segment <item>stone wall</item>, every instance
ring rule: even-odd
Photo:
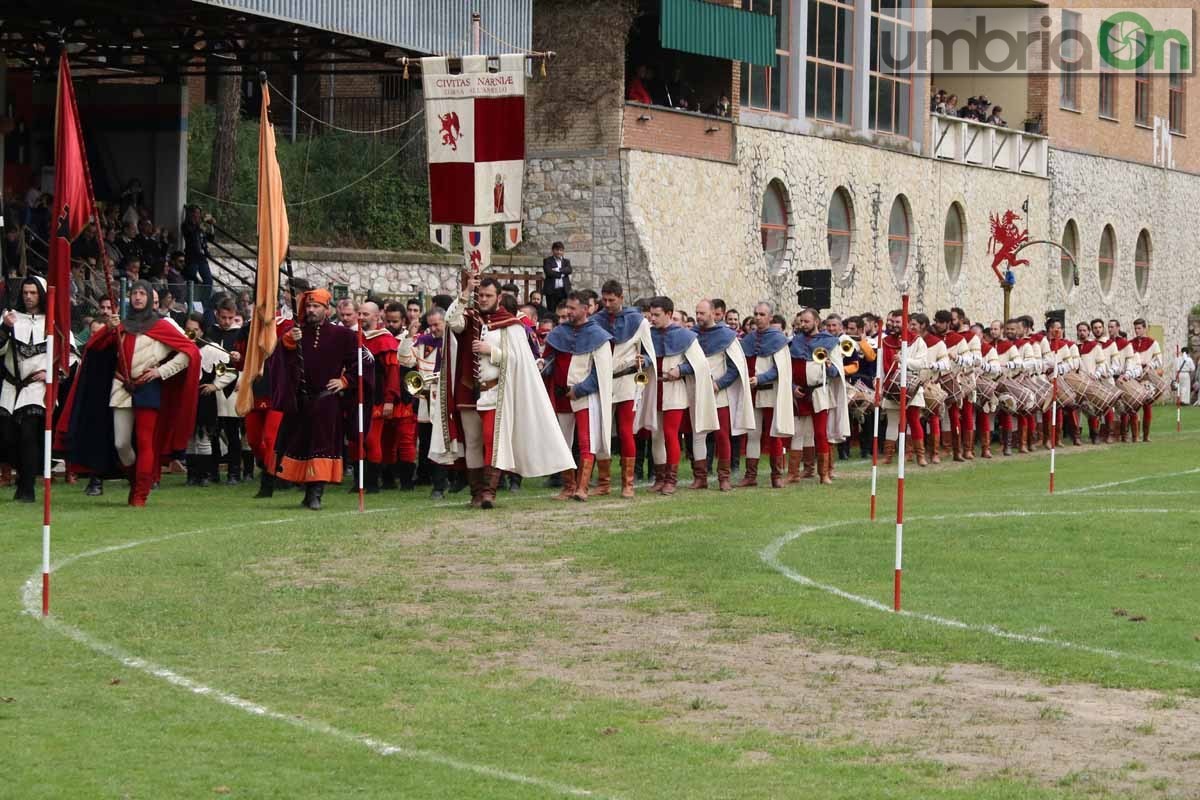
[[[1060,240],[1068,220],[1073,220],[1078,228],[1080,287],[1065,287],[1056,273],[1048,275],[1043,288],[1053,308],[1066,307],[1068,320],[1074,322],[1095,317],[1120,319],[1126,331],[1132,334],[1132,319],[1141,316],[1152,325],[1163,325],[1166,349],[1173,355],[1176,344],[1183,346],[1189,310],[1200,301],[1200,283],[1196,279],[1200,250],[1200,227],[1196,223],[1196,211],[1200,206],[1200,176],[1108,158],[1051,150],[1050,171],[1052,185],[1050,238]],[[1105,225],[1113,225],[1116,243],[1115,268],[1111,290],[1106,296],[1100,289],[1098,262],[1101,235]],[[1135,284],[1134,253],[1140,231],[1147,230],[1150,238],[1150,277],[1143,297]]]

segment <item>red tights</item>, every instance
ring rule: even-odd
[[[262,463],[269,474],[274,474],[276,470],[276,442],[280,425],[283,415],[281,411],[266,409],[254,409],[245,418],[247,440],[256,459]]]
[[[615,404],[615,417],[620,444],[620,456],[628,458],[635,457],[637,448],[634,432],[634,400],[629,400]]]

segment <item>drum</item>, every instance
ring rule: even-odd
[[[1054,384],[1044,375],[1037,374],[1027,376],[1024,381],[1034,393],[1035,399],[1035,405],[1031,410],[1037,412],[1044,412],[1050,410],[1054,397]]]
[[[1074,390],[1066,380],[1066,375],[1056,377],[1055,384],[1057,391],[1057,398],[1060,407],[1072,407],[1076,406],[1078,402],[1078,398]]]
[[[1119,392],[1113,384],[1090,376],[1080,375],[1086,381],[1082,392],[1079,393],[1080,401],[1080,409],[1089,417],[1101,417],[1116,406],[1119,396]]]
[[[961,406],[964,395],[959,379],[957,375],[947,373],[940,375],[937,379],[937,383],[946,395],[945,401],[950,407]]]
[[[1169,391],[1170,382],[1167,377],[1158,370],[1148,369],[1143,372],[1143,381],[1153,389],[1153,398],[1150,402],[1155,402],[1165,395]]]
[[[860,422],[870,413],[874,404],[874,389],[861,382],[856,382],[847,385],[847,400],[849,413],[852,418]]]
[[[1147,385],[1130,378],[1124,378],[1117,381],[1116,385],[1119,395],[1119,406],[1124,412],[1131,413],[1139,411],[1146,402],[1147,393]]]
[[[947,400],[947,393],[938,382],[932,382],[924,387],[924,395],[925,407],[931,414],[940,415],[944,407]]]
[[[984,413],[992,413],[997,406],[998,379],[992,374],[979,374],[975,380],[975,387],[974,402]]]
[[[963,399],[973,401],[977,390],[978,377],[974,370],[966,369],[958,375],[958,381]]]
[[[1016,413],[1032,413],[1039,410],[1036,396],[1033,390],[1016,376],[1007,375],[1000,378],[998,389],[998,398],[1001,406],[1008,410],[1008,403],[1004,402],[1002,395],[1008,395],[1011,399]]]

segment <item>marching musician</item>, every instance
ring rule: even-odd
[[[651,324],[638,307],[624,305],[623,287],[618,281],[610,279],[601,286],[601,298],[602,308],[594,317],[597,323],[611,335],[612,359],[612,403],[620,450],[621,467],[622,497],[631,499],[634,495],[634,471],[637,453],[635,422],[636,407],[647,402],[645,398],[646,384],[638,384],[638,371],[652,369],[657,362],[651,335]],[[599,479],[595,495],[606,495],[610,492],[611,470],[610,444],[605,444],[597,464]]]
[[[1135,335],[1130,344],[1134,353],[1134,368],[1138,374],[1134,377],[1142,377],[1153,371],[1157,373],[1161,371],[1163,364],[1161,347],[1154,338],[1147,336],[1147,324],[1144,318],[1134,320],[1134,331]],[[1149,442],[1150,424],[1151,426],[1153,404],[1157,397],[1157,392],[1154,397],[1142,405],[1142,442]],[[1136,420],[1133,433],[1136,439]],[[1132,415],[1136,419],[1137,413],[1135,409]]]
[[[196,342],[200,358],[200,374],[195,427],[186,449],[187,485],[205,487],[209,485],[212,476],[217,469],[216,463],[218,454],[213,451],[220,446],[216,442],[220,434],[219,399],[227,396],[225,392],[233,387],[237,379],[237,372],[230,368],[231,353],[202,336],[204,316],[198,312],[191,312],[185,323],[185,333]]]
[[[412,341],[403,330],[405,353],[401,354],[401,342],[381,323],[379,306],[372,301],[365,301],[358,310],[364,345],[372,357],[373,371],[372,392],[366,401],[370,422],[364,433],[364,465],[363,488],[365,493],[379,493],[382,465],[397,463],[411,490],[416,457],[415,425],[401,428],[400,409],[408,405],[402,393],[400,375],[402,360],[413,363]],[[350,449],[352,457],[358,457],[356,439]],[[413,419],[409,405],[410,413],[405,419]]]
[[[803,477],[810,477],[813,460],[821,484],[832,484],[832,455],[829,438],[830,410],[841,416],[845,408],[845,387],[840,383],[842,354],[837,337],[819,330],[820,320],[818,310],[806,307],[798,316],[798,327],[789,347],[793,380],[793,396],[796,432],[792,443],[797,444],[795,436],[804,436],[802,451],[794,446],[789,454],[789,483],[798,481],[799,458],[803,458],[805,469]],[[837,401],[830,381],[838,380],[842,403]],[[840,430],[848,428],[848,421]]]
[[[781,326],[772,325],[775,316],[772,303],[762,301],[754,307],[753,329],[742,337],[741,342],[750,373],[749,381],[752,389],[757,436],[750,434],[746,435],[745,470],[743,478],[737,486],[741,488],[756,487],[760,460],[763,449],[767,450],[771,462],[772,488],[782,488],[784,449],[795,432],[791,392],[792,382],[790,353],[787,349],[788,341]]]
[[[754,431],[755,421],[748,367],[745,355],[734,330],[718,319],[716,301],[701,300],[696,306],[696,335],[708,362],[719,425],[715,435],[718,488],[723,492],[731,491],[731,471],[732,437]],[[693,432],[693,489],[708,489],[708,463],[707,434]],[[696,391],[704,391],[701,385]]]
[[[934,372],[937,379],[949,373],[950,369],[949,353],[943,337],[930,327],[930,321],[928,316],[920,312],[909,315],[910,331],[922,339],[925,347],[924,366]],[[941,464],[940,449],[945,445],[948,450],[949,440],[943,436],[941,421],[941,409],[936,410],[928,409],[929,413],[929,443],[926,451],[929,464]]]
[[[882,362],[885,392],[881,405],[888,413],[888,423],[885,435],[885,464],[891,464],[895,458],[900,424],[906,424],[917,465],[923,467],[928,465],[925,455],[925,435],[921,421],[921,413],[925,406],[923,387],[910,385],[911,392],[907,397],[906,420],[900,421],[899,414],[900,363],[902,343],[907,343],[907,368],[910,372],[922,369],[926,364],[927,355],[925,342],[912,324],[907,331],[902,331],[903,323],[902,311],[898,309],[889,312],[886,320]]]
[[[577,442],[579,455],[578,472],[568,468],[562,472],[563,491],[554,499],[587,502],[589,484],[597,454],[607,454],[611,445],[613,372],[612,335],[588,316],[588,298],[580,291],[571,291],[567,296],[567,324],[555,326],[547,338],[543,358],[542,375],[549,379],[552,404],[567,447]],[[612,459],[606,459],[605,466],[610,469]]]

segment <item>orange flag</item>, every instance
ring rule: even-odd
[[[243,417],[252,409],[254,401],[252,383],[262,375],[265,363],[277,344],[275,316],[277,311],[281,264],[285,258],[288,246],[289,228],[284,200],[281,174],[276,156],[275,135],[269,119],[269,92],[265,83],[262,88],[262,99],[259,144],[258,209],[258,262],[255,304],[246,349],[242,380],[239,387],[236,409]]]

